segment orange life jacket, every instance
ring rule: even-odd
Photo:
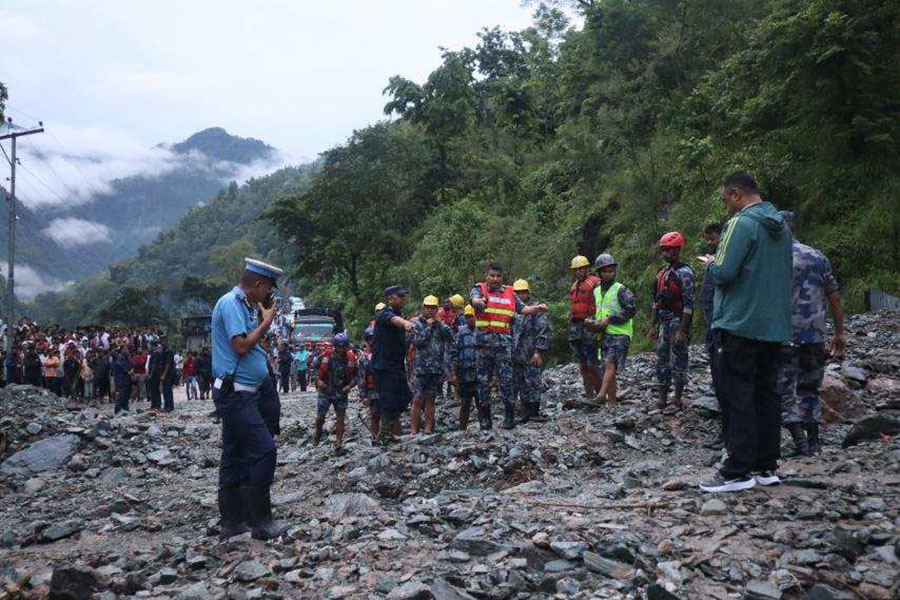
[[[516,298],[512,286],[504,286],[503,290],[498,292],[489,290],[489,286],[485,283],[480,283],[479,287],[486,304],[486,308],[478,312],[476,318],[476,328],[481,331],[504,334],[511,334],[511,324],[516,313]]]
[[[600,279],[593,275],[589,275],[584,281],[574,281],[569,291],[570,309],[570,320],[575,321],[582,321],[588,318],[594,317],[596,310],[593,290],[596,285],[600,283]]]

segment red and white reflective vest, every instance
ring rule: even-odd
[[[477,313],[476,328],[481,331],[504,334],[511,334],[511,324],[516,313],[516,298],[512,286],[504,286],[501,291],[491,291],[486,283],[478,284],[487,307]]]

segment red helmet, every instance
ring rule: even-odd
[[[675,231],[664,234],[660,239],[658,243],[658,247],[676,247],[680,248],[686,246],[686,238],[679,232]]]

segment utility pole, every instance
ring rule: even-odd
[[[11,138],[11,148],[10,165],[11,169],[10,184],[10,190],[8,200],[9,229],[8,236],[8,270],[6,294],[6,328],[5,345],[6,357],[11,355],[14,332],[15,304],[14,285],[15,241],[16,211],[15,194],[17,156],[16,158],[17,138],[28,135],[40,133],[44,131],[42,122],[39,122],[39,127],[35,129],[18,131],[13,130],[12,118],[8,118],[7,122],[9,133],[0,136],[0,141]]]

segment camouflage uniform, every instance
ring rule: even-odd
[[[439,320],[435,318],[432,326],[427,326],[425,317],[419,317],[412,332],[412,342],[415,348],[414,371],[417,383],[417,392],[424,396],[437,396],[440,391],[444,370],[445,361],[450,359],[450,353],[455,353],[454,335],[451,328]]]
[[[480,409],[489,408],[492,379],[495,374],[499,377],[501,395],[505,406],[515,407],[513,388],[512,349],[511,335],[477,330],[475,334],[475,343],[477,363],[477,378],[478,382],[477,405]],[[470,295],[472,299],[483,299],[480,287],[476,285],[471,291]],[[521,299],[515,296],[515,312],[519,313],[525,305]]]
[[[344,356],[340,357],[336,352],[331,354],[328,361],[327,372],[325,377],[326,389],[318,392],[317,415],[323,418],[327,413],[329,406],[333,405],[336,414],[341,415],[345,413],[349,403],[348,394],[342,391],[348,381],[352,385],[356,380],[355,376],[356,362],[352,350],[348,350]],[[318,359],[320,364],[324,355]]]
[[[682,311],[677,313],[667,307],[668,299],[659,297],[657,285],[654,281],[654,303],[659,304],[658,315],[659,322],[656,371],[658,384],[668,387],[673,380],[676,386],[687,384],[688,352],[690,341],[690,332],[683,345],[675,345],[674,339],[681,326],[682,314],[692,314],[695,279],[693,271],[687,264],[679,263],[675,265],[666,265],[667,275],[679,283],[681,288],[681,301]]]
[[[542,367],[532,365],[531,361],[535,351],[545,354],[549,348],[550,322],[546,313],[539,313],[527,316],[517,313],[514,319],[512,336],[514,385],[514,396],[518,396],[524,404],[531,404],[540,405]],[[537,303],[531,302],[529,306]]]
[[[840,290],[839,284],[833,274],[829,260],[818,250],[794,240],[792,245],[793,263],[792,296],[792,313],[793,345],[783,347],[781,369],[779,379],[779,389],[782,399],[782,424],[786,426],[792,423],[818,423],[822,420],[819,391],[824,375],[826,356],[825,344],[827,296]]]
[[[477,375],[475,341],[474,333],[467,323],[460,323],[456,339],[456,350],[451,358],[451,369],[457,373],[460,398],[464,401],[474,399],[477,393]]]
[[[369,408],[372,413],[379,414],[378,401],[378,389],[374,385],[370,388],[369,383],[374,381],[374,375],[371,363],[371,352],[363,351],[357,359],[357,376],[355,385],[357,386],[360,400],[365,399],[369,401]]]

